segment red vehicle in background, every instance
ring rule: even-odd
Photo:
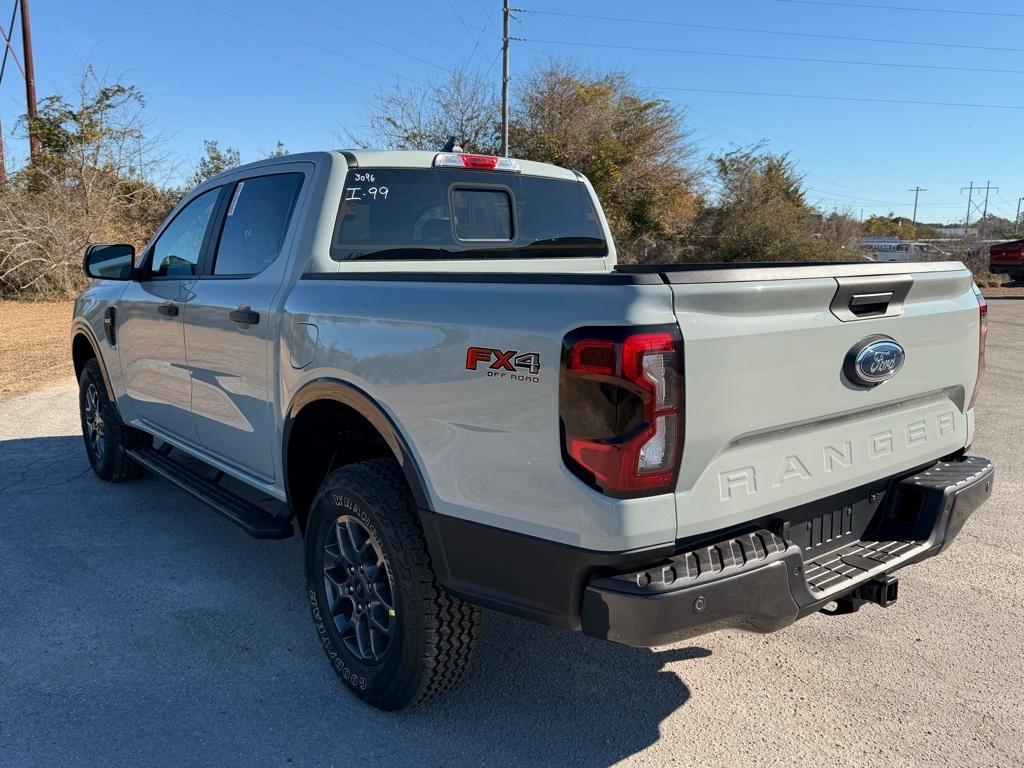
[[[1024,279],[1024,238],[991,246],[990,251],[990,261],[989,272],[996,274],[1007,274],[1011,280]]]

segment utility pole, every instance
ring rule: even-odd
[[[35,84],[28,0],[20,0],[23,47],[24,69],[26,92],[26,112],[29,126],[30,146],[30,153],[33,158],[39,154],[41,150],[39,139],[35,136],[34,125],[37,115],[36,93]]]
[[[1000,188],[996,187],[991,187],[990,181],[986,181],[985,194],[982,216],[979,222],[979,239],[984,238],[984,232],[987,216],[987,209],[989,197],[989,192],[993,189],[997,194]]]
[[[966,239],[968,231],[970,216],[971,215],[973,199],[973,192],[974,188],[973,181],[971,181],[969,187],[961,188],[961,193],[967,189],[969,192],[967,211],[964,228],[964,236]]]
[[[997,187],[991,187],[990,182],[986,181],[984,205],[983,214],[982,218],[984,219],[987,215],[987,208],[990,190],[995,190],[998,194],[999,188]]]
[[[916,219],[918,204],[918,197],[920,192],[927,191],[926,189],[922,188],[919,185],[914,188],[907,191],[911,191],[915,193],[912,223],[912,238],[916,239]]]
[[[508,157],[509,151],[509,48],[510,41],[509,32],[510,11],[509,0],[503,0],[503,46],[502,55],[503,59],[502,82],[502,129],[501,152],[504,157]]]
[[[1021,232],[1021,204],[1024,199],[1024,195],[1018,199],[1017,213],[1015,218],[1014,223],[1015,234]]]

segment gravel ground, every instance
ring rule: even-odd
[[[152,477],[115,487],[93,478],[82,451],[71,382],[0,404],[0,766],[128,765],[307,766],[350,765],[643,765],[1024,766],[1024,585],[1024,549],[1020,503],[1024,482],[1020,448],[1024,410],[1024,301],[991,301],[988,368],[973,452],[995,459],[999,474],[994,494],[946,554],[903,572],[899,603],[885,611],[871,606],[849,617],[814,616],[771,636],[724,632],[652,651],[625,648],[486,612],[479,651],[465,682],[445,699],[412,713],[384,714],[367,708],[345,693],[317,646],[303,598],[300,543],[254,541],[165,482]]]

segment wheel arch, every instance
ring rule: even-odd
[[[381,445],[371,446],[365,456],[360,454],[356,460],[368,458],[394,458],[400,466],[418,509],[431,509],[425,481],[407,441],[397,425],[376,400],[361,389],[343,380],[332,378],[319,378],[304,384],[291,399],[284,421],[282,441],[282,467],[287,501],[303,532],[315,489],[311,492],[298,481],[294,459],[301,458],[297,441],[305,432],[305,425],[318,414],[310,409],[324,409],[332,405],[336,408],[357,415],[381,440]],[[336,466],[349,462],[334,462],[332,457],[326,463],[324,475]]]
[[[89,327],[80,321],[75,321],[72,326],[72,334],[71,351],[76,380],[80,380],[82,372],[89,359],[97,359],[106,392],[111,401],[116,402],[115,396],[102,354],[100,352],[100,347]]]

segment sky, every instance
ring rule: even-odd
[[[1021,0],[749,0],[624,3],[610,0],[512,0],[519,10],[512,23],[511,79],[553,59],[626,72],[652,96],[666,99],[683,110],[700,158],[763,141],[773,151],[790,153],[805,177],[809,203],[865,217],[875,213],[913,214],[914,187],[921,187],[918,221],[962,222],[967,211],[967,186],[991,184],[988,211],[1012,219],[1024,190],[1024,8]],[[30,9],[38,94],[73,93],[85,62],[109,77],[135,84],[146,96],[146,120],[165,141],[181,179],[198,160],[205,137],[239,149],[247,162],[265,156],[282,140],[290,152],[345,146],[344,129],[363,129],[374,95],[399,83],[414,87],[459,66],[475,71],[500,88],[501,0],[492,0],[102,0],[35,0]],[[15,123],[24,110],[24,83],[10,61],[0,86],[0,116],[6,133],[8,165],[23,161],[27,143]],[[14,44],[20,58],[20,35],[15,25]],[[15,0],[0,0],[2,10]]]

